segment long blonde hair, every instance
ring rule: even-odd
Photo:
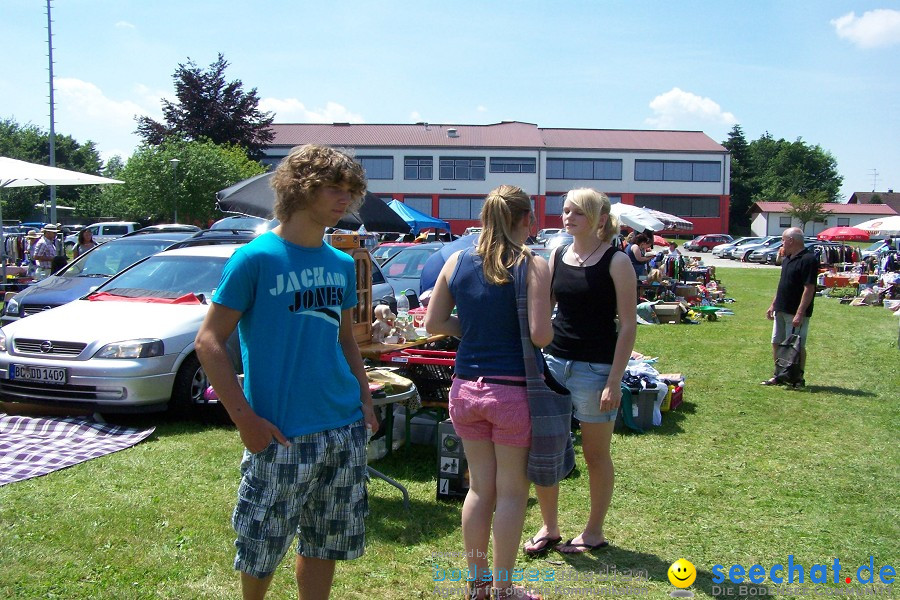
[[[476,253],[482,257],[484,276],[490,284],[501,285],[511,281],[510,269],[516,264],[526,258],[526,247],[513,239],[513,235],[516,225],[520,223],[524,217],[532,212],[530,197],[519,187],[508,185],[502,185],[488,194],[482,208],[481,217],[483,228],[477,243]]]
[[[618,221],[614,215],[610,214],[611,203],[607,195],[589,188],[570,189],[565,198],[581,210],[588,220],[591,229],[596,229],[596,235],[602,242],[610,242],[614,236],[618,233],[619,227]],[[603,228],[598,227],[603,214],[608,215],[607,221]]]

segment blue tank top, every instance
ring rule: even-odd
[[[645,275],[646,271],[646,263],[641,262],[637,260],[632,250],[634,244],[629,244],[626,250],[626,254],[631,262],[637,276]],[[643,250],[640,255],[644,256]]]
[[[467,377],[477,377],[497,375],[525,376],[514,286],[512,282],[502,285],[488,284],[485,280],[481,258],[470,248],[459,255],[456,267],[448,283],[456,304],[462,332],[461,341],[457,350],[455,372]],[[535,351],[539,370],[544,365],[537,347]]]

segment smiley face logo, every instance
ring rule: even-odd
[[[673,585],[679,588],[686,588],[693,584],[696,578],[696,569],[692,563],[683,558],[672,563],[667,573],[670,581]]]

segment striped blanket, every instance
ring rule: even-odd
[[[101,423],[85,417],[43,418],[9,415],[0,412],[0,486],[35,477],[133,446],[151,435],[156,428],[138,429]]]

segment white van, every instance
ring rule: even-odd
[[[135,222],[104,222],[92,224],[84,229],[91,230],[94,240],[99,244],[122,236],[132,232],[140,228],[140,224]],[[78,234],[73,234],[66,237],[64,241],[67,250],[74,248],[77,243]]]

